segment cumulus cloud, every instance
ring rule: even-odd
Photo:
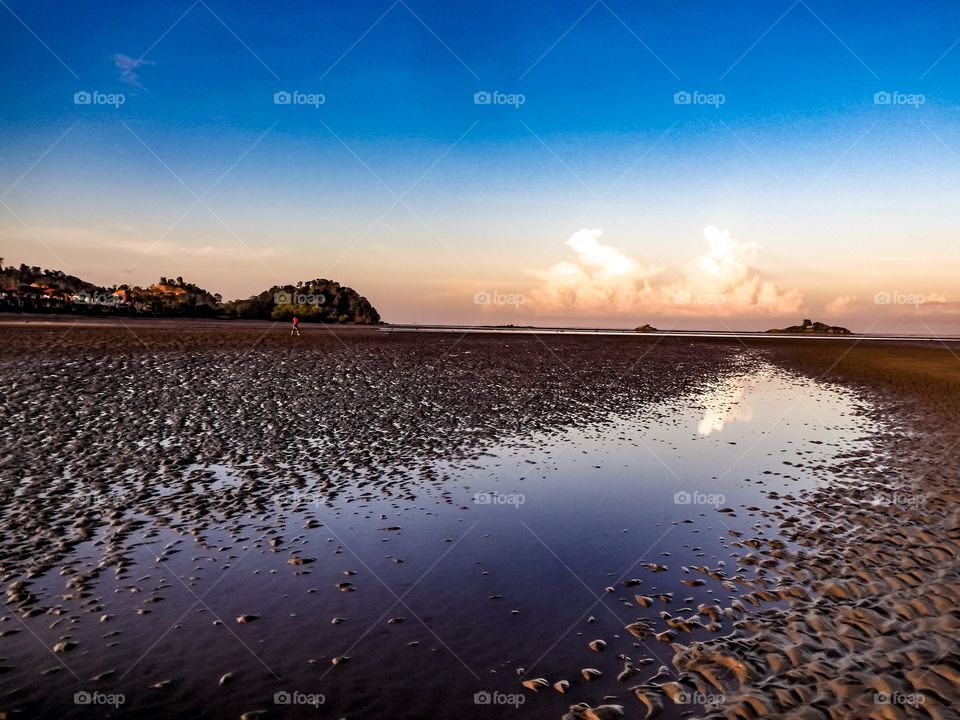
[[[116,67],[121,73],[119,80],[131,86],[138,89],[143,87],[136,69],[143,67],[156,64],[154,62],[141,59],[135,59],[121,53],[113,54],[113,60]]]
[[[532,307],[540,313],[627,314],[645,314],[736,315],[753,313],[791,314],[799,311],[803,303],[802,293],[793,289],[781,289],[752,265],[762,250],[758,244],[739,241],[728,233],[710,225],[705,228],[706,252],[679,271],[677,279],[669,282],[664,268],[641,262],[623,250],[601,243],[602,230],[580,230],[565,243],[578,255],[574,261],[563,261],[546,270],[530,271],[541,282],[530,293]]]
[[[834,300],[827,303],[824,307],[824,311],[827,316],[839,316],[846,315],[850,313],[857,298],[856,296],[846,295],[836,297]]]
[[[651,296],[654,291],[650,282],[664,272],[662,268],[637,262],[621,249],[600,243],[601,230],[580,229],[566,243],[577,255],[577,263],[563,261],[546,270],[529,271],[542,282],[532,293],[534,303],[547,311],[573,308],[587,312],[607,311],[628,312],[643,298]]]

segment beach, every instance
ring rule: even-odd
[[[0,622],[1,710],[8,717],[202,717],[489,718],[744,717],[848,718],[955,717],[960,685],[958,594],[957,393],[952,346],[723,338],[414,332],[392,333],[375,328],[307,325],[301,338],[273,322],[31,319],[0,325],[4,420],[0,450],[0,549],[6,604]]]

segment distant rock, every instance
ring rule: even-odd
[[[635,327],[635,332],[659,332],[658,329],[649,324],[645,324],[636,328]]]
[[[818,322],[813,322],[808,319],[804,319],[802,325],[797,325],[781,329],[771,329],[766,332],[770,333],[797,334],[795,333],[814,334],[851,335],[852,333],[849,329],[838,326],[833,326]]]

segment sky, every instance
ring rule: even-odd
[[[248,297],[273,285],[323,277],[355,287],[391,322],[627,327],[649,323],[664,329],[768,329],[811,318],[865,332],[943,333],[960,330],[960,245],[957,241],[960,147],[960,6],[950,1],[849,3],[816,0],[467,2],[423,0],[259,3],[198,0],[68,2],[1,0],[0,22],[0,254],[6,263],[57,268],[100,284],[150,284],[162,276],[180,276],[226,298]]]

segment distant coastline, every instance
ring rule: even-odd
[[[127,285],[99,286],[65,272],[24,265],[3,267],[0,257],[0,311],[39,314],[61,313],[92,316],[179,317],[232,319],[289,320],[295,316],[304,322],[377,324],[381,322],[380,314],[368,300],[352,288],[331,280],[317,279],[272,287],[246,299],[224,302],[220,294],[211,292],[179,277],[173,278],[161,277],[155,284],[145,287]]]

